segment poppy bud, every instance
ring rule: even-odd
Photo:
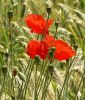
[[[73,39],[73,35],[71,34],[70,33],[70,38]]]
[[[47,10],[48,16],[51,12],[51,8],[49,7],[48,6]]]
[[[13,11],[8,11],[8,16],[9,20],[11,20],[13,16]]]
[[[75,44],[74,36],[71,34],[70,33],[70,38],[73,44]]]
[[[74,37],[71,33],[70,35],[70,39],[73,40],[74,40]]]
[[[21,18],[23,18],[25,13],[26,5],[27,4],[23,4],[22,10],[21,13]]]
[[[14,68],[12,72],[12,76],[13,74],[14,78],[17,74],[17,70]]]
[[[49,51],[49,56],[52,58],[54,55],[52,51]]]
[[[4,54],[7,59],[9,57],[9,53],[7,52],[4,53]]]
[[[68,60],[67,58],[66,63],[69,64],[69,59]]]
[[[52,58],[54,55],[54,53],[56,49],[55,47],[52,47],[49,52],[49,56]]]
[[[55,22],[56,30],[58,29],[59,23],[60,22]]]
[[[56,47],[52,47],[51,50],[54,54],[54,51],[55,53]]]
[[[76,44],[74,44],[74,49],[77,50],[78,49],[78,45]]]
[[[61,62],[60,64],[60,68],[63,69],[65,68],[66,64],[65,62]]]
[[[2,67],[2,72],[5,77],[7,73],[7,67],[5,66]]]
[[[36,55],[35,57],[35,61],[37,65],[40,61],[40,56]]]

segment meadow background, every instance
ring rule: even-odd
[[[0,100],[85,100],[85,0],[0,0]],[[33,69],[32,67],[34,60],[29,60],[30,58],[26,53],[26,47],[28,42],[32,39],[36,38],[36,34],[31,33],[30,28],[28,28],[25,22],[25,18],[29,13],[42,15],[45,19],[47,16],[47,8],[51,8],[50,18],[54,20],[49,30],[52,35],[55,34],[57,39],[62,39],[72,46],[72,48],[76,51],[76,55],[73,57],[67,60],[61,61],[55,60],[52,66],[54,66],[54,69],[50,69],[51,71],[46,74],[42,74],[41,70],[42,70],[46,73],[44,68],[43,70],[41,66],[42,61],[41,61],[38,66],[37,73],[36,75],[36,65],[34,65]],[[57,32],[56,31],[55,22],[58,25]],[[51,76],[50,72],[51,74],[52,72],[52,78]]]

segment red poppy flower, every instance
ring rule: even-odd
[[[70,58],[75,55],[75,51],[73,50],[71,46],[70,46],[65,42],[62,40],[57,40],[53,38],[55,37],[49,36],[45,36],[47,37],[43,40],[47,43],[49,49],[52,47],[56,47],[55,53],[54,54],[54,58],[59,60],[62,61],[60,60],[65,60]]]
[[[35,58],[36,54],[37,55],[39,47],[40,47],[40,42],[36,40],[31,40],[30,43],[29,41],[26,49],[26,53],[32,58]]]
[[[53,43],[55,39],[53,36],[51,36],[47,35],[44,39],[44,41],[48,46],[49,49],[52,45],[53,47]]]
[[[26,53],[32,58],[35,58],[36,55],[39,55],[41,59],[45,59],[48,53],[48,47],[46,43],[42,41],[41,42],[37,40],[31,40],[28,44],[26,49]]]
[[[32,58],[35,58],[36,55],[39,55],[41,59],[45,59],[47,57],[49,49],[52,47],[56,47],[55,53],[54,54],[54,58],[59,60],[60,61],[68,59],[74,56],[76,53],[72,48],[72,47],[68,45],[65,41],[61,40],[57,40],[53,38],[55,37],[50,36],[46,36],[44,40],[42,41],[35,40],[31,40],[28,44],[26,49],[26,53]]]
[[[39,34],[49,34],[48,28],[49,28],[53,21],[54,20],[48,20],[48,23],[47,23],[47,19],[46,21],[41,15],[33,14],[29,14],[25,19],[25,21],[28,27],[31,28],[31,31],[36,33]],[[47,25],[46,27],[46,22],[47,24]]]
[[[38,55],[43,59],[45,59],[47,57],[48,53],[48,48],[47,44],[43,41],[41,41],[40,48],[38,50]]]
[[[76,53],[72,48],[72,47],[67,44],[67,43],[62,40],[56,40],[55,39],[54,44],[56,48],[55,55],[54,53],[54,58],[55,58],[61,61],[64,60],[68,59],[74,56]]]

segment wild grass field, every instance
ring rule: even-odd
[[[0,0],[0,100],[85,100],[85,0]]]

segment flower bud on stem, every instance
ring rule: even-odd
[[[51,8],[49,7],[47,7],[47,12],[49,16],[51,13]]]

